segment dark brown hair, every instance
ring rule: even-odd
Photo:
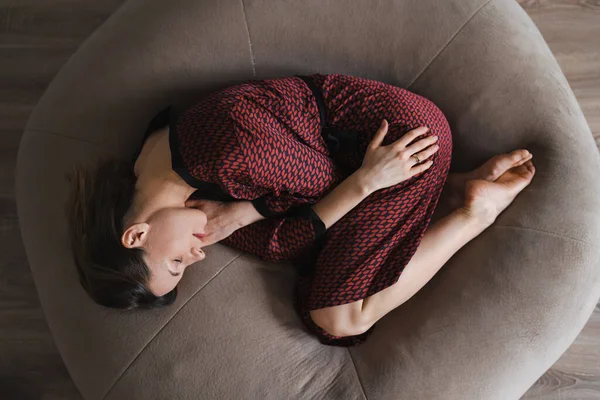
[[[67,176],[72,188],[66,207],[70,231],[70,242],[80,282],[92,299],[97,303],[107,307],[126,309],[162,307],[173,303],[177,294],[177,288],[163,296],[157,297],[147,287],[150,271],[143,258],[145,250],[141,248],[126,248],[121,241],[125,223],[135,210],[134,200],[136,177],[134,171],[134,162],[110,157],[101,159],[93,171],[77,164]]]

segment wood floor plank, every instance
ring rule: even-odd
[[[83,399],[71,379],[57,350],[44,317],[27,261],[18,226],[14,187],[14,171],[18,146],[23,129],[32,110],[55,75],[87,37],[122,4],[123,0],[82,1],[78,0],[59,1],[55,0],[0,0],[0,90],[0,255],[0,326],[11,328],[0,330],[0,399],[15,400]]]
[[[600,1],[587,0],[581,1],[565,0],[559,1],[525,0],[519,2],[537,26],[555,56],[569,83],[572,88],[593,133],[596,144],[600,146],[600,104],[599,100],[600,86]]]
[[[574,93],[592,132],[596,145],[600,145],[600,2],[589,0],[578,1],[570,0],[521,0],[519,2],[539,29],[558,62]],[[541,377],[526,394],[522,399],[549,400],[600,400],[600,309],[598,305],[588,322],[576,340],[548,372]]]

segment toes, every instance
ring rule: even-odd
[[[533,175],[535,172],[535,168],[532,162],[530,161],[528,161],[524,164],[523,165],[527,167],[528,171]]]
[[[514,171],[522,175],[523,174],[528,172],[528,170],[527,166],[523,165],[519,165],[521,166],[514,167]]]
[[[494,157],[477,170],[473,171],[476,175],[472,179],[484,179],[490,181],[495,181],[507,171],[518,166],[523,165],[530,161],[533,156],[527,149],[518,149],[508,153],[502,154]],[[526,173],[526,170],[521,172]]]
[[[522,164],[526,161],[531,159],[533,154],[529,153],[526,149],[519,149],[512,152],[511,153],[511,159],[514,164]]]
[[[488,171],[488,174],[485,179],[494,181],[502,175],[507,171],[515,166],[514,159],[513,161],[513,156],[508,156],[504,155],[506,156],[499,157],[491,167]]]
[[[535,169],[532,164],[531,161],[527,161],[526,163],[514,168],[514,171],[518,173],[520,175],[527,178],[528,179],[532,177],[535,172]]]

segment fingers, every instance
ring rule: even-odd
[[[384,119],[381,124],[380,127],[374,136],[369,146],[373,149],[374,149],[380,146],[388,130],[388,124],[387,120]]]
[[[513,159],[515,165],[521,165],[530,160],[533,156],[533,155],[525,150],[520,150],[512,153]]]
[[[395,147],[399,149],[404,149],[410,143],[419,136],[424,134],[428,132],[429,128],[425,126],[422,126],[409,131],[405,134],[399,139],[392,144]],[[420,149],[415,149],[418,150]]]
[[[437,142],[438,139],[437,136],[429,136],[431,137],[423,138],[419,140],[413,144],[405,148],[405,150],[409,152],[409,154],[413,154]],[[394,143],[394,146],[399,150],[404,150],[399,144]]]
[[[403,136],[392,144],[394,146],[403,149],[410,143],[419,136],[427,133],[430,129],[426,126],[423,126],[413,129],[408,132]],[[388,121],[384,118],[376,134],[374,136],[369,146],[374,149],[380,146],[384,139],[388,131],[389,125]],[[413,149],[414,151],[418,151],[435,141],[428,141],[425,145],[421,144],[420,147]]]
[[[420,152],[416,154],[420,160],[424,160],[428,158],[439,150],[439,146],[437,145],[433,145],[435,146],[431,146],[425,150]],[[411,152],[410,147],[405,150],[409,152],[410,153]]]
[[[413,176],[426,170],[432,166],[433,162],[433,160],[429,160],[427,161],[419,164],[415,164],[410,170],[411,175],[409,176]]]

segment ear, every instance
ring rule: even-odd
[[[126,248],[130,248],[141,247],[146,243],[150,226],[146,223],[137,223],[132,225],[123,233],[122,238],[122,243]]]

